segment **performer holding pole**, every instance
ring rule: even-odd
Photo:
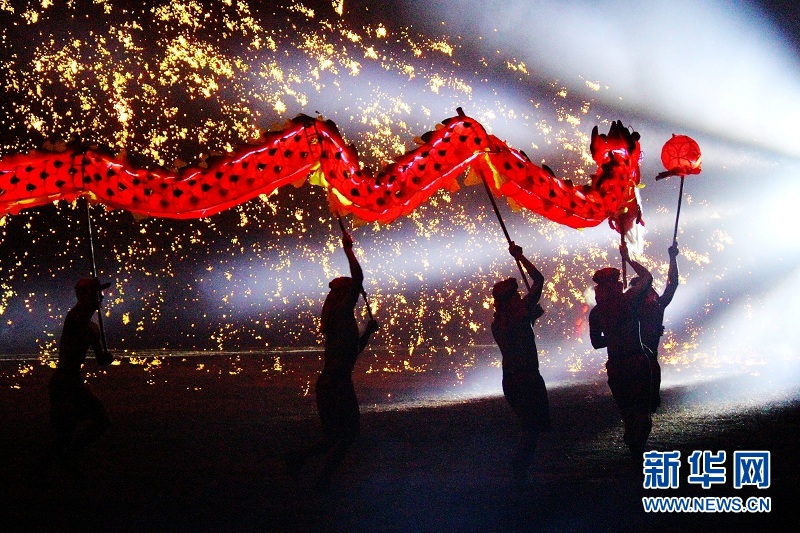
[[[370,321],[374,320],[369,300],[365,290],[362,285],[360,288],[360,292],[364,300],[367,310],[368,316]],[[344,239],[349,237],[349,235],[345,229],[344,226],[341,215],[337,215],[337,220]]]
[[[372,334],[380,327],[371,315],[364,331],[360,334],[354,311],[360,293],[363,297],[363,271],[354,253],[352,238],[343,228],[342,220],[342,245],[348,260],[350,275],[335,278],[328,284],[331,290],[325,300],[321,313],[320,330],[325,336],[324,365],[315,385],[316,400],[323,431],[322,438],[307,447],[288,454],[285,458],[288,473],[298,479],[306,461],[312,457],[326,455],[318,483],[321,489],[327,489],[351,446],[360,433],[360,410],[352,378],[353,369],[359,355],[366,347]]]

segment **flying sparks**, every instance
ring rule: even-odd
[[[595,124],[610,124],[590,98],[574,95],[566,82],[537,80],[534,67],[515,57],[477,57],[465,51],[460,35],[423,35],[397,24],[378,9],[349,12],[347,2],[292,2],[285,5],[230,0],[133,2],[97,0],[90,6],[44,2],[21,10],[2,2],[4,53],[0,65],[7,74],[6,94],[0,102],[0,154],[22,152],[73,139],[106,146],[150,166],[176,169],[222,154],[301,113],[322,115],[335,121],[368,165],[379,167],[414,148],[405,143],[460,106],[487,127],[566,176],[586,176],[594,170],[587,131]],[[317,318],[328,280],[347,269],[323,191],[306,188],[265,195],[210,218],[182,221],[159,219],[134,220],[126,213],[94,209],[100,276],[113,282],[103,306],[111,347],[227,350],[254,347],[310,346],[319,343]],[[505,241],[479,188],[461,191],[456,202],[446,190],[394,225],[353,230],[368,292],[383,327],[375,342],[386,346],[384,368],[423,369],[430,359],[446,357],[462,366],[474,363],[475,350],[458,350],[490,343],[491,284],[514,273]],[[0,352],[37,351],[46,356],[55,352],[56,334],[72,301],[71,285],[88,272],[84,220],[76,205],[60,202],[8,217],[0,221]],[[586,289],[590,272],[615,260],[616,234],[606,228],[576,232],[520,210],[509,224],[514,236],[547,277],[547,315],[540,321],[543,362],[579,370],[600,356],[586,344]],[[712,260],[722,237],[702,248],[682,247],[682,259],[700,268]],[[665,361],[684,361],[695,345],[674,336],[665,344]],[[680,324],[679,337],[694,339],[703,325]],[[666,253],[661,260],[642,258],[664,278]],[[525,96],[501,89],[503,81],[527,87]],[[599,81],[580,81],[598,95],[610,90]]]

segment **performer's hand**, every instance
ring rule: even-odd
[[[674,244],[668,248],[668,255],[669,253],[670,258],[675,258],[680,253],[676,243]]]
[[[509,246],[509,251],[512,256],[513,257],[518,260],[523,256],[523,251],[521,247],[517,245],[512,241]]]
[[[342,240],[342,246],[346,249],[352,249],[353,247],[353,242],[352,238],[348,232],[344,231],[343,233]]]

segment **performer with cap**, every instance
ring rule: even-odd
[[[325,337],[324,367],[316,383],[316,400],[323,431],[323,438],[305,451],[290,454],[286,456],[287,468],[292,476],[297,478],[307,458],[328,453],[321,475],[320,486],[324,489],[328,487],[347,451],[360,432],[360,416],[359,407],[352,380],[352,372],[358,356],[364,350],[372,334],[378,330],[378,323],[374,319],[369,320],[363,333],[359,335],[358,326],[354,313],[355,307],[362,292],[363,272],[353,252],[353,241],[349,234],[343,231],[342,245],[348,260],[351,276],[334,278],[329,284],[331,290],[323,305],[320,328]]]
[[[93,349],[97,362],[102,365],[110,364],[113,360],[113,356],[101,347],[99,328],[92,318],[99,307],[102,290],[108,287],[110,283],[100,284],[96,278],[85,278],[78,281],[75,288],[78,303],[67,313],[59,343],[59,355],[56,369],[49,386],[49,393],[51,405],[51,421],[56,433],[56,450],[59,459],[68,461],[76,459],[78,454],[87,446],[98,439],[109,428],[110,420],[103,405],[88,388],[81,373],[89,347]],[[76,433],[76,427],[85,422],[89,422],[80,432]]]
[[[677,257],[679,253],[678,246],[674,244],[667,249],[670,259],[666,285],[661,295],[652,287],[648,290],[639,314],[640,338],[649,360],[651,371],[651,400],[650,407],[651,413],[655,413],[661,402],[660,394],[661,376],[661,368],[658,359],[658,350],[661,337],[664,333],[664,315],[666,307],[671,303],[679,283],[679,276],[677,262]],[[629,281],[632,286],[639,282],[641,278],[635,277]]]
[[[620,249],[623,260],[632,266],[639,278],[637,283],[624,292],[619,269],[609,267],[596,271],[592,278],[596,285],[595,290],[596,305],[589,314],[590,340],[595,349],[607,348],[608,358],[606,365],[609,386],[615,401],[620,409],[625,428],[624,441],[634,456],[640,458],[652,427],[650,411],[651,386],[649,361],[641,342],[639,331],[639,315],[648,291],[652,285],[653,277],[646,268],[630,258],[627,247],[623,244]]]
[[[518,419],[521,427],[521,439],[512,459],[512,471],[515,482],[524,483],[536,449],[539,433],[550,428],[549,406],[545,384],[539,372],[539,364],[533,324],[544,312],[539,303],[544,284],[544,277],[539,271],[523,254],[522,249],[512,241],[509,247],[510,254],[524,266],[531,279],[531,290],[524,296],[520,296],[516,278],[509,278],[494,285],[493,290],[495,313],[491,328],[495,340],[501,352],[503,373],[502,384],[504,395]]]

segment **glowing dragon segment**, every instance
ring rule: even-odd
[[[605,217],[600,215],[597,209],[588,209],[594,207],[587,203],[585,197],[568,181],[560,180],[542,168],[531,163],[523,154],[500,145],[496,146],[478,165],[479,172],[496,195],[507,197],[513,206],[523,207],[539,214],[550,220],[576,228],[589,227],[599,224]]]
[[[327,181],[336,192],[332,197],[332,208],[339,214],[350,213],[367,222],[388,223],[413,211],[443,187],[453,192],[459,188],[457,179],[475,158],[488,147],[487,135],[483,128],[474,120],[459,116],[444,121],[441,127],[422,136],[424,144],[404,154],[377,174],[373,174],[368,168],[359,169],[355,148],[339,146],[328,131],[323,137],[322,161],[321,165]]]
[[[367,222],[388,223],[413,211],[441,189],[458,190],[458,177],[471,170],[470,176],[485,180],[495,195],[507,197],[514,206],[522,206],[560,224],[576,228],[595,226],[607,218],[613,228],[624,234],[641,218],[635,190],[639,183],[639,135],[614,122],[607,135],[592,131],[591,151],[599,167],[590,184],[576,186],[569,180],[557,179],[549,170],[533,164],[522,152],[514,150],[459,110],[459,115],[444,121],[436,130],[422,135],[420,145],[376,173],[360,164],[355,147],[345,144],[334,123],[300,115],[286,124],[283,130],[267,133],[256,143],[238,148],[235,152],[209,159],[203,167],[187,167],[177,173],[163,169],[146,170],[102,150],[81,148],[59,152],[34,152],[0,158],[0,215],[58,200],[71,200],[84,195],[113,209],[124,209],[142,215],[183,219],[208,217],[289,184],[302,185],[307,179],[327,189],[332,210],[339,215],[352,214]]]
[[[112,208],[119,208],[151,216],[183,219],[208,217],[245,202],[261,194],[269,194],[280,187],[306,178],[319,158],[318,151],[314,150],[306,131],[308,121],[293,121],[283,131],[267,133],[258,145],[241,147],[234,153],[210,159],[206,168],[189,167],[177,174],[162,170],[150,171],[120,167],[117,173],[118,179],[117,188],[135,192],[123,200],[108,196],[114,191],[111,186],[99,200]]]
[[[636,196],[636,190],[640,179],[639,168],[640,150],[638,140],[638,133],[630,131],[616,121],[611,126],[608,134],[599,134],[595,126],[592,135],[592,154],[598,168],[590,184],[576,185],[569,179],[559,180],[549,171],[532,163],[524,153],[509,147],[494,136],[490,136],[489,149],[485,156],[474,163],[478,175],[487,182],[495,195],[507,197],[513,205],[520,206],[540,214],[550,220],[575,228],[593,227],[608,219],[611,227],[622,233],[629,231],[635,222],[641,222],[641,213]]]
[[[284,185],[305,179],[319,160],[319,150],[314,147],[314,137],[305,130],[314,125],[314,119],[292,121],[283,131],[267,133],[258,145],[240,147],[236,152],[209,160],[206,168],[188,167],[177,173],[162,169],[149,170],[137,168],[126,159],[118,159],[104,151],[95,149],[68,150],[58,153],[34,151],[28,154],[6,157],[0,160],[0,214],[17,213],[22,209],[43,205],[56,200],[72,200],[80,196],[86,196],[113,209],[124,209],[140,215],[183,219],[208,217],[245,202],[261,194],[267,194]]]

